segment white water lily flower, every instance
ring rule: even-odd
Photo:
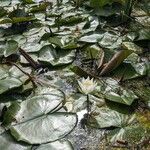
[[[98,84],[94,81],[93,77],[91,80],[89,77],[86,79],[84,78],[80,81],[78,81],[79,87],[79,89],[82,93],[87,94],[88,94],[94,91],[94,90],[97,85]]]

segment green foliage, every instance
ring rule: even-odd
[[[73,1],[67,0],[47,2],[43,1],[38,2],[34,0],[1,0],[0,3],[0,142],[1,140],[0,149],[5,150],[49,149],[52,150],[63,149],[67,150],[80,149],[84,147],[88,149],[97,149],[99,143],[99,139],[95,140],[94,144],[88,139],[86,145],[79,145],[84,143],[82,140],[86,132],[77,134],[80,125],[90,129],[92,134],[101,134],[104,127],[108,143],[108,147],[105,141],[106,149],[112,146],[123,146],[130,149],[134,147],[139,147],[142,149],[146,147],[145,141],[149,138],[149,126],[150,90],[149,86],[150,66],[149,59],[150,55],[149,50],[149,41],[150,39],[148,1],[118,0],[103,0]],[[85,90],[89,88],[89,80],[95,83],[91,93],[87,95],[79,90],[78,81],[87,81]],[[80,111],[88,114],[82,114],[82,120],[80,115]],[[77,136],[79,136],[80,142],[78,142]],[[83,77],[87,79],[79,79]],[[77,130],[73,130],[76,126]],[[104,138],[103,134],[100,138]],[[70,139],[71,143],[66,139]],[[75,146],[73,149],[72,144]]]

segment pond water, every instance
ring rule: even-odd
[[[68,134],[68,138],[71,142],[72,143],[75,150],[99,150],[104,149],[101,146],[101,142],[104,136],[105,132],[104,130],[92,129],[87,128],[83,128],[81,121],[86,113],[87,113],[87,110],[83,110],[77,113],[78,117],[78,123],[76,127],[73,132],[69,135]]]

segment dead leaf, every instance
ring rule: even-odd
[[[120,65],[124,60],[125,59],[133,52],[129,50],[120,50],[122,51],[118,51],[106,65],[102,70],[100,73],[100,77],[101,76],[105,74],[110,72]]]

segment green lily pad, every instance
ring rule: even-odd
[[[103,34],[95,33],[90,33],[86,35],[81,37],[79,40],[81,42],[94,43],[96,43],[100,38],[101,40],[104,35]]]
[[[116,80],[109,78],[111,79],[106,79],[104,83],[100,83],[100,90],[99,88],[97,92],[103,93],[104,98],[105,98],[110,101],[117,102],[117,103],[124,104],[130,106],[132,104],[134,100],[138,99],[138,98],[131,88],[129,91],[127,88],[120,86],[118,82]]]
[[[86,59],[97,59],[99,55],[102,50],[103,49],[99,49],[101,48],[96,45],[91,45],[93,46],[89,46],[85,49],[86,51],[85,50],[86,55]]]
[[[138,77],[142,75],[140,75],[138,74],[133,66],[129,63],[122,63],[122,64],[117,67],[117,68],[112,71],[112,77],[119,79],[122,79],[122,81],[130,79],[133,79]]]
[[[60,38],[59,38],[55,36],[56,37],[51,37],[47,40],[52,44],[55,44],[57,46],[62,47],[63,45]]]
[[[79,39],[80,42],[92,43],[96,43],[98,42],[100,46],[105,47],[103,48],[113,49],[117,48],[121,45],[122,41],[122,38],[120,37],[116,34],[112,32],[107,32],[102,30],[98,32],[90,32],[86,34]]]
[[[16,93],[20,93],[23,92],[23,88],[24,89],[28,90],[29,89],[31,90],[33,87],[33,85],[29,83],[31,82],[25,83],[28,79],[29,77],[15,66],[9,67],[11,66],[4,65],[0,65],[0,84],[1,88],[0,90],[0,94],[4,94],[0,96],[0,99],[3,101],[7,100],[6,101],[10,99],[11,101],[11,98],[7,95],[8,93],[13,95],[14,98]],[[31,69],[27,67],[25,68],[22,67],[22,69],[25,72],[29,74],[31,73]],[[32,85],[30,86],[25,88],[26,85]],[[21,66],[17,66],[21,68]]]
[[[56,51],[52,45],[46,45],[48,46],[44,46],[39,52],[39,56],[38,60],[42,63],[46,65],[55,66],[59,66],[68,64],[72,62],[73,62],[73,61],[75,57],[75,51],[62,50],[62,49],[58,51]]]
[[[86,18],[85,18],[81,16],[67,16],[67,17],[62,19],[56,20],[55,26],[65,26],[63,25],[71,26],[82,22],[85,21]]]
[[[20,47],[23,49],[27,52],[37,52],[44,46],[49,44],[48,42],[44,41],[40,41],[43,35],[48,32],[48,28],[44,27],[39,27],[35,28],[32,28],[29,30],[23,33],[23,35],[26,37],[27,41]]]
[[[12,135],[19,141],[24,141],[31,144],[40,144],[57,140],[64,137],[65,136],[70,132],[71,132],[74,127],[75,127],[77,122],[77,118],[75,114],[64,113],[58,112],[59,113],[55,113],[47,115],[42,116],[29,121],[25,122],[15,125],[10,128],[11,132]]]
[[[0,0],[0,3],[2,7],[4,6],[8,6],[11,2],[11,0]]]
[[[149,137],[149,132],[146,131],[142,126],[136,125],[132,125],[128,126],[128,125],[124,127],[119,129],[112,130],[109,134],[110,142],[115,143],[118,141],[123,141],[129,144],[129,143],[132,144],[137,144],[141,141]]]
[[[116,34],[112,32],[105,32],[102,38],[103,39],[98,39],[99,44],[103,47],[106,48],[110,49],[114,49],[119,48],[122,42],[122,38]]]
[[[0,65],[0,80],[5,78],[8,77],[8,66],[2,65]]]
[[[62,102],[64,99],[64,94],[59,90],[52,88],[41,88],[37,90],[41,91],[35,94],[37,95],[30,97],[26,100],[20,103],[13,103],[8,109],[4,116],[4,119],[3,124],[7,125],[13,121],[14,119],[15,121],[15,123],[25,122],[25,121],[33,119],[37,117],[48,113],[52,111],[58,107]]]
[[[103,128],[114,127],[118,127],[120,128],[127,124],[129,124],[134,120],[135,116],[133,115],[128,115],[120,113],[116,111],[112,110],[108,108],[98,108],[97,106],[97,109],[91,113],[91,115],[89,119],[88,125],[95,128]]]
[[[8,78],[0,80],[0,85],[1,89],[0,90],[0,94],[4,93],[5,92],[20,86],[22,85],[22,83],[19,79],[15,78],[11,77],[13,78],[8,77]]]
[[[127,92],[127,90],[123,90],[121,95],[118,94],[114,92],[109,91],[108,94],[106,91],[105,96],[105,98],[111,101],[112,101],[124,104],[129,105],[131,105],[132,104],[134,100],[138,98],[134,93],[134,92],[128,90]]]
[[[40,49],[39,56],[39,61],[50,62],[58,58],[57,53],[53,46],[51,45],[47,45],[45,46]]]
[[[6,46],[6,50],[4,52],[4,56],[7,57],[12,54],[17,52],[18,48],[18,43],[17,42],[13,40],[9,40],[8,42],[7,40]]]
[[[130,50],[138,54],[141,54],[143,51],[143,49],[135,44],[131,42],[123,42],[122,45],[123,48],[129,50]]]
[[[0,145],[0,149],[3,150],[30,150],[31,149],[31,145],[23,144],[20,143],[14,140],[14,138],[7,132],[6,132],[0,135],[0,137],[1,144]]]
[[[73,150],[73,148],[70,142],[66,140],[60,140],[58,141],[46,144],[43,144],[38,147],[37,150],[59,150],[57,149],[62,150]]]

